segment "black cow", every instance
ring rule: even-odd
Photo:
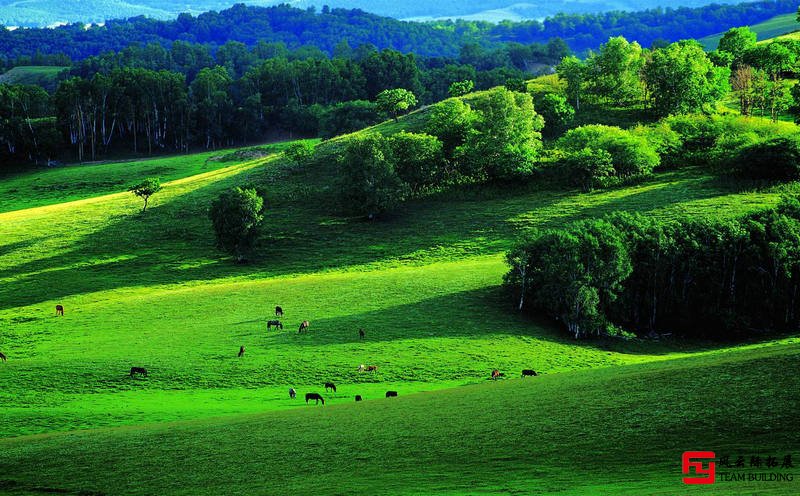
[[[355,401],[358,402],[362,401],[362,396],[360,395],[356,395],[355,397]]]
[[[133,377],[137,374],[141,375],[148,378],[148,374],[146,369],[142,367],[131,367],[130,372],[130,377]]]
[[[291,399],[295,399],[296,397],[296,391],[294,388],[290,388],[289,391],[289,395]]]
[[[242,357],[243,356],[245,352],[245,348],[244,346],[240,346],[240,351],[239,349],[238,357]]]
[[[325,402],[324,399],[320,394],[316,393],[306,393],[305,398],[307,405],[310,400],[316,400],[315,404],[317,404],[321,401],[324,406]]]
[[[326,382],[324,385],[326,392],[330,389],[331,390],[335,393],[337,392],[336,386],[334,383],[330,382]]]
[[[393,397],[397,397],[398,395],[399,394],[395,391],[387,391],[385,395],[386,398]]]
[[[521,377],[523,378],[527,376],[536,376],[538,375],[537,372],[531,369],[524,369],[526,370],[522,370]]]
[[[276,306],[275,309],[275,316],[278,317],[282,317],[284,313],[282,307],[278,306]]]

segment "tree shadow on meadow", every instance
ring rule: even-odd
[[[0,299],[0,309],[29,305],[86,293],[135,286],[167,285],[234,277],[254,279],[349,268],[365,270],[378,264],[409,265],[456,260],[474,256],[502,254],[524,231],[537,227],[555,227],[583,218],[598,217],[615,210],[646,212],[683,202],[710,198],[727,192],[709,186],[686,188],[685,181],[674,180],[620,196],[613,190],[576,196],[574,192],[544,190],[533,193],[523,190],[451,199],[431,199],[411,202],[395,216],[377,223],[332,215],[335,210],[330,193],[323,188],[315,194],[305,180],[312,172],[305,172],[290,181],[271,180],[272,188],[267,190],[268,206],[257,252],[248,264],[238,265],[216,249],[207,210],[210,199],[228,186],[259,183],[265,179],[257,174],[232,177],[196,189],[140,214],[119,215],[101,228],[77,240],[69,251],[0,269],[0,277],[10,278]]]

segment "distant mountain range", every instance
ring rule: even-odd
[[[439,0],[435,2],[423,2],[416,0],[256,0],[237,2],[230,0],[85,0],[75,1],[53,0],[0,0],[0,24],[7,26],[32,27],[54,26],[65,23],[101,23],[109,19],[118,19],[142,15],[160,19],[176,18],[182,12],[197,14],[212,10],[222,10],[236,3],[260,6],[268,6],[284,3],[301,8],[313,7],[319,9],[326,5],[335,8],[359,9],[376,14],[402,19],[422,20],[444,18],[460,18],[491,21],[533,19],[539,19],[559,13],[578,13],[601,12],[616,10],[640,10],[664,6],[674,7],[683,6],[693,7],[716,3],[738,3],[734,2],[713,2],[709,0],[682,0],[675,2],[664,0],[539,0],[535,1],[495,0],[468,1],[458,0]]]

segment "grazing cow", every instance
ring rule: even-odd
[[[502,376],[503,375],[499,372],[500,371],[496,369],[491,372],[491,379],[494,380],[495,380]]]
[[[325,402],[324,399],[320,394],[316,393],[306,393],[305,398],[307,405],[310,400],[316,400],[315,404],[317,404],[321,401],[324,406]]]
[[[64,308],[63,306],[59,304],[60,305],[56,305],[56,316],[60,316],[58,315],[64,316]]]
[[[267,328],[268,332],[273,326],[282,330],[283,328],[282,322],[278,320],[269,320],[267,323]]]
[[[530,369],[524,369],[526,370],[522,370],[522,375],[521,373],[522,378],[526,377],[527,376],[536,376],[538,375],[534,370]]]
[[[240,346],[240,351],[239,349],[238,357],[242,357],[243,356],[245,352],[245,348],[244,346]]]
[[[301,332],[307,331],[310,325],[309,321],[306,320],[301,323],[299,328],[298,333],[303,333]]]
[[[365,331],[363,329],[359,329],[359,338],[363,340],[365,337]]]
[[[395,391],[387,391],[385,395],[386,398],[393,397],[397,397],[398,395],[399,394]]]
[[[355,401],[358,402],[362,401],[362,396],[360,395],[356,395],[355,397]]]
[[[377,372],[378,368],[378,366],[372,365],[368,366],[367,365],[366,371],[369,372]]]
[[[141,367],[131,367],[130,372],[130,377],[134,377],[137,374],[147,377],[149,375],[148,374],[145,368]]]
[[[291,399],[295,399],[296,397],[296,391],[294,388],[290,388],[289,391],[289,395]]]
[[[0,353],[0,360],[3,360],[1,361],[6,362],[7,360],[7,356],[1,352]]]
[[[367,367],[363,364],[360,364],[357,370],[360,372],[363,372],[366,368]]]
[[[275,308],[275,316],[278,317],[283,317],[284,313],[282,307],[278,306],[277,306]]]
[[[330,382],[326,382],[324,386],[326,391],[326,393],[329,389],[332,390],[335,394],[337,391],[336,386],[334,383]]]

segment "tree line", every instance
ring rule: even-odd
[[[545,46],[513,46],[488,52],[477,46],[466,46],[461,57],[419,60],[415,55],[365,46],[354,49],[342,42],[334,58],[313,50],[288,50],[285,45],[260,43],[253,50],[235,41],[222,46],[213,57],[202,45],[177,42],[168,50],[156,44],[129,47],[121,52],[91,57],[72,69],[52,96],[36,90],[37,108],[22,121],[17,118],[6,121],[2,136],[9,145],[0,155],[0,161],[42,161],[59,156],[59,148],[73,150],[78,160],[95,159],[114,150],[148,153],[188,150],[191,146],[214,148],[260,140],[285,133],[329,137],[370,126],[384,117],[375,100],[383,89],[408,89],[424,103],[445,99],[453,83],[466,81],[480,89],[501,85],[510,79],[521,80],[525,73],[515,66],[508,54],[513,52],[518,63],[524,65],[531,57],[546,56],[545,61],[554,62],[569,52],[564,44],[552,43]],[[34,89],[14,85],[7,98],[29,98]],[[8,109],[22,108],[16,101]]]
[[[353,46],[372,44],[380,49],[389,48],[422,56],[456,56],[464,44],[475,43],[487,47],[503,42],[530,43],[546,43],[553,38],[563,38],[576,53],[594,49],[609,38],[623,34],[645,46],[716,34],[722,27],[754,24],[797,9],[797,4],[787,0],[766,0],[732,5],[715,4],[694,8],[660,8],[634,12],[617,11],[594,14],[561,14],[542,20],[494,23],[462,20],[424,23],[400,21],[355,10],[337,9],[303,10],[284,5],[269,7],[248,7],[240,4],[219,12],[209,12],[196,16],[181,14],[176,20],[155,20],[141,16],[123,20],[109,20],[102,26],[86,27],[82,24],[73,24],[52,29],[18,29],[11,32],[0,28],[0,59],[5,65],[21,58],[61,54],[77,61],[111,51],[119,52],[132,43],[157,43],[165,47],[178,40],[195,42],[215,49],[229,41],[239,41],[251,47],[260,42],[282,42],[290,47],[313,46],[331,55],[343,38]]]

